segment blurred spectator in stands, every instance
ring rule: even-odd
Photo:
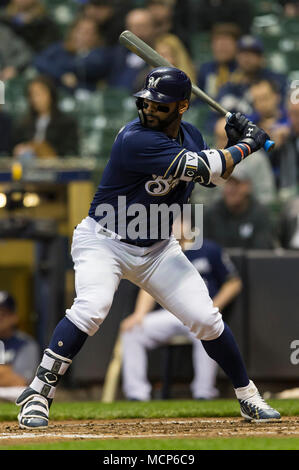
[[[275,142],[275,151],[270,152],[269,156],[276,182],[277,183],[279,176],[279,162],[277,158],[277,152],[288,136],[290,131],[290,126],[287,112],[284,106],[281,106],[281,99],[277,85],[273,80],[263,78],[253,83],[250,87],[250,94],[255,114],[253,120],[258,125],[266,131]]]
[[[138,91],[140,85],[144,80],[151,67],[145,63],[145,61],[122,45],[119,45],[114,48],[113,65],[110,76],[109,83],[110,86],[127,89],[130,93]],[[152,14],[146,9],[142,8],[138,8],[130,11],[127,15],[125,21],[125,27],[153,48],[154,46],[156,37],[154,24]]]
[[[3,24],[0,23],[0,80],[7,81],[15,77],[27,67],[31,61],[32,57],[32,52],[25,42],[19,37],[9,28]]]
[[[124,24],[124,18],[128,8],[127,6],[121,4],[115,0],[87,0],[82,9],[83,15],[96,21],[99,27],[101,35],[104,39],[106,45],[110,46],[117,45],[120,33],[125,29]]]
[[[29,155],[42,158],[53,157],[77,156],[79,151],[77,122],[73,118],[59,110],[57,99],[57,90],[50,78],[41,76],[35,78],[28,84],[27,93],[29,108],[27,115],[19,122],[15,125],[13,141],[14,147],[13,152],[14,156],[19,157]]]
[[[189,53],[191,48],[190,41],[190,34],[189,29],[183,27],[179,17],[175,15],[176,11],[176,0],[148,0],[146,3],[148,9],[151,13],[153,17],[155,28],[155,33],[156,37],[169,33],[173,34],[179,37],[182,42],[183,42]],[[184,2],[185,6],[184,15],[188,15],[188,6],[186,1]]]
[[[12,120],[9,114],[0,107],[0,157],[6,157],[11,156],[12,148]]]
[[[211,35],[211,47],[213,56],[213,60],[200,65],[199,71],[197,79],[198,86],[210,96],[214,98],[216,97],[221,87],[228,82],[232,73],[237,67],[236,57],[237,51],[237,41],[240,34],[240,31],[238,26],[234,24],[218,24],[213,27]]]
[[[224,247],[251,249],[269,249],[274,248],[275,240],[274,240],[272,223],[269,212],[266,207],[260,204],[254,196],[251,176],[245,166],[238,165],[234,170],[232,174],[223,187],[223,197],[218,201],[204,213],[204,237],[212,239]]]
[[[184,71],[189,77],[193,83],[196,81],[196,70],[190,55],[181,40],[176,36],[172,34],[163,34],[156,39],[155,45],[155,49],[160,55],[168,60],[171,64],[180,69]]]
[[[280,105],[281,99],[276,83],[270,79],[263,78],[256,81],[250,86],[250,94],[255,114],[254,122],[256,123],[266,131],[275,142],[278,147],[285,140],[284,135],[289,135],[289,122],[286,109]]]
[[[263,78],[272,80],[276,85],[281,98],[280,106],[285,102],[287,87],[287,76],[274,72],[263,65],[265,61],[263,44],[258,38],[251,36],[242,36],[238,42],[238,51],[236,56],[238,65],[236,70],[232,74],[229,82],[220,89],[216,100],[224,107],[230,111],[235,112],[239,111],[252,118],[254,113],[249,90],[251,84]],[[210,123],[212,128],[217,117],[215,111],[211,116]]]
[[[279,226],[279,236],[280,242],[282,247],[286,249],[299,249],[299,197],[293,197],[288,200],[281,209],[280,213]]]
[[[44,6],[40,0],[11,0],[5,9],[0,12],[0,22],[4,23],[12,29],[17,34],[37,53],[60,38],[60,32],[58,27],[48,14]]]
[[[4,346],[4,364],[0,365],[0,399],[14,401],[18,395],[31,381],[34,376],[40,358],[40,354],[38,346],[34,339],[28,335],[18,330],[18,315],[13,297],[7,291],[0,291],[0,339]]]
[[[108,76],[111,62],[111,55],[108,48],[103,45],[103,40],[99,33],[98,27],[96,21],[89,18],[79,17],[71,27],[65,41],[53,44],[38,55],[34,60],[34,64],[40,73],[50,76],[58,85],[62,86],[69,91],[74,92],[79,89],[85,89],[90,91],[94,91],[101,80],[105,80]]]
[[[289,136],[285,136],[285,140],[281,146],[275,151],[275,159],[279,168],[278,184],[279,188],[279,194],[281,199],[285,200],[298,194],[299,176],[299,100],[296,96],[291,94],[288,103],[288,116],[290,124]]]
[[[259,203],[266,205],[272,204],[276,198],[276,192],[275,181],[268,155],[264,150],[259,150],[239,164],[238,167],[242,167],[250,177],[252,188],[252,193]],[[207,207],[214,203],[222,197],[222,187],[214,188],[212,195],[209,189],[199,185],[196,185],[192,193],[192,202],[197,203],[202,203]],[[227,144],[227,136],[225,130],[226,123],[225,118],[219,118],[215,123],[213,145],[216,148],[226,148]]]
[[[299,1],[297,0],[279,0],[279,3],[283,6],[284,10],[284,15],[289,18],[295,18],[299,16]]]
[[[254,8],[252,2],[249,0],[244,0],[241,2],[238,0],[199,0],[197,9],[198,23],[198,29],[201,31],[211,31],[214,25],[218,23],[231,23],[232,19],[240,28],[242,34],[247,34],[250,32],[254,14]]]

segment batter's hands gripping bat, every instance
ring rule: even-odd
[[[174,66],[160,55],[153,49],[147,44],[131,32],[127,30],[122,32],[119,38],[119,42],[141,58],[147,63],[155,67],[163,66],[172,67]],[[209,105],[223,116],[228,120],[232,114],[229,112],[218,103],[209,96],[198,87],[192,83],[192,92],[198,97]],[[264,145],[264,150],[269,151],[273,149],[275,144],[273,140],[267,140]]]

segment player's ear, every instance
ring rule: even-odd
[[[186,100],[183,100],[179,102],[179,114],[181,114],[181,115],[188,110],[189,106],[189,102],[186,98]]]

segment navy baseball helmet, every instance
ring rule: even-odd
[[[190,100],[192,86],[189,77],[182,71],[173,67],[159,67],[154,69],[147,75],[143,89],[133,95],[138,98],[145,98],[156,102],[167,103],[175,102],[187,99]]]

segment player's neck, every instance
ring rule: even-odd
[[[166,127],[163,131],[169,138],[173,139],[177,139],[177,138],[179,134],[180,126],[181,122],[181,118],[180,118],[175,121],[171,123],[168,127]]]

